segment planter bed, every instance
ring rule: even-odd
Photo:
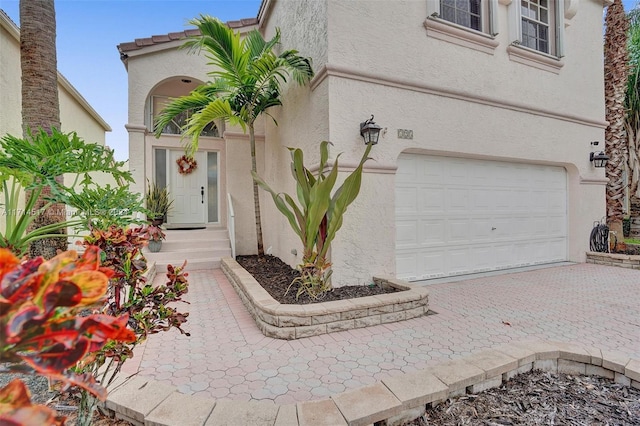
[[[586,263],[590,263],[634,269],[640,269],[640,255],[634,255],[610,253],[592,252],[586,252]]]
[[[302,305],[280,304],[255,280],[253,276],[231,258],[222,258],[221,267],[264,335],[270,337],[289,340],[346,330],[405,320],[425,315],[428,311],[428,292],[425,288],[417,286],[392,278],[373,277],[374,282],[378,285],[395,287],[399,292],[343,300]]]

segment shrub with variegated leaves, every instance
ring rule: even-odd
[[[75,373],[69,370],[89,353],[99,350],[109,342],[133,342],[137,336],[127,328],[128,314],[117,317],[103,314],[86,314],[86,310],[102,302],[113,272],[100,266],[99,248],[88,247],[80,258],[75,251],[66,251],[47,261],[41,257],[21,262],[8,250],[0,249],[0,362],[3,366],[1,372],[31,372],[59,380],[69,385],[79,386],[102,400],[106,399],[106,391],[91,375]],[[0,390],[0,424],[22,425],[33,424],[62,424],[63,420],[56,417],[56,413],[46,407],[31,404],[28,390],[20,380],[16,379]]]

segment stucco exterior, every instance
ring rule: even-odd
[[[271,110],[279,125],[265,119],[263,152],[260,162],[263,177],[278,191],[294,192],[294,184],[290,176],[287,146],[302,147],[310,165],[318,162],[318,144],[323,140],[332,141],[332,157],[340,153],[342,180],[358,161],[364,149],[358,125],[372,115],[384,131],[366,166],[360,196],[349,209],[344,224],[332,246],[333,285],[368,284],[374,275],[394,275],[396,242],[395,211],[396,174],[399,154],[407,153],[559,166],[567,171],[567,260],[584,262],[591,225],[605,215],[605,188],[604,169],[595,169],[589,161],[590,141],[604,141],[604,113],[602,47],[602,1],[565,0],[563,19],[564,57],[534,53],[511,42],[511,0],[495,1],[494,36],[471,34],[439,19],[429,18],[429,0],[385,1],[288,1],[264,0],[258,15],[258,27],[268,38],[280,27],[283,47],[297,49],[301,55],[312,57],[316,76],[308,87],[286,87],[282,106]],[[296,237],[264,192],[262,202],[265,247],[292,266],[300,261],[301,247]],[[232,175],[236,158],[227,139],[227,189],[243,208],[235,210],[252,215],[250,181],[244,172]],[[150,88],[168,74],[148,81],[151,65],[132,72],[133,62],[129,56],[130,95],[135,98],[129,119],[137,119]],[[201,75],[204,58],[184,58],[184,52],[168,50],[153,61],[182,66],[173,75]],[[252,226],[239,226],[239,254],[254,252]],[[397,129],[412,129],[413,139],[398,139]],[[138,137],[132,136],[132,157],[139,152]],[[244,224],[252,224],[252,219],[242,219]],[[173,54],[183,55],[178,62]]]

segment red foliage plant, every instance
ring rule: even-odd
[[[0,249],[0,364],[4,365],[4,371],[24,371],[38,373],[84,389],[102,400],[106,399],[106,390],[89,374],[76,374],[68,370],[89,353],[102,349],[108,342],[132,342],[136,340],[134,332],[126,327],[130,317],[126,314],[118,317],[102,314],[86,314],[86,310],[103,301],[113,271],[100,266],[100,249],[89,245],[80,258],[75,251],[67,251],[47,261],[41,257],[21,262],[8,250]],[[28,390],[20,380],[16,379],[0,390],[0,424],[14,425],[47,424],[62,424],[63,419],[56,417],[56,413],[44,406],[35,406],[31,404]]]

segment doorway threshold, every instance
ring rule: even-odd
[[[164,226],[166,230],[197,230],[206,229],[206,225],[204,224],[165,224],[165,226]]]
[[[525,272],[530,271],[548,268],[563,266],[575,265],[577,262],[562,261],[564,262],[558,262],[543,264],[512,268],[504,269],[493,271],[475,273],[453,276],[443,277],[423,280],[413,281],[410,283],[417,285],[428,285],[444,283],[449,283],[475,279],[495,276],[513,273]]]

